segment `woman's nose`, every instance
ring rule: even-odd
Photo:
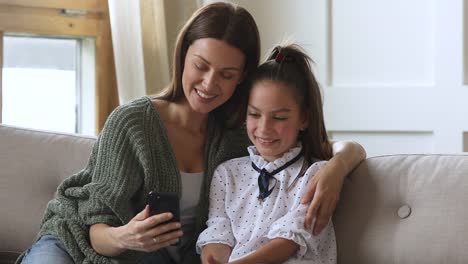
[[[208,90],[214,88],[216,85],[217,79],[216,81],[216,76],[214,71],[210,71],[206,72],[203,78],[203,84],[204,88]]]

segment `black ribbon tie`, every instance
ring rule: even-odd
[[[296,162],[296,161],[300,159],[302,155],[302,149],[301,152],[295,157],[286,163],[282,166],[271,172],[269,172],[265,169],[259,169],[252,161],[252,167],[258,172],[259,172],[258,182],[259,188],[259,194],[258,199],[262,201],[268,197],[272,192],[274,189],[276,185],[278,180],[272,176],[285,169]],[[274,179],[276,181],[271,189],[269,187],[269,183],[270,179]]]

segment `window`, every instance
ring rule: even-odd
[[[74,38],[55,38],[6,35],[3,41],[3,52],[4,56],[2,78],[3,101],[2,122],[9,125],[73,133],[94,134],[94,116],[83,115],[81,102],[88,100],[94,101],[94,95],[85,97],[86,93],[82,85],[84,77],[81,67],[87,64],[82,62],[82,44],[82,40]],[[94,67],[91,63],[87,67]],[[94,91],[94,86],[89,88]]]
[[[94,135],[98,133],[108,115],[118,104],[110,27],[106,0],[71,1],[33,0],[0,0],[0,52],[0,61],[2,68],[0,72],[0,123],[16,126],[71,133]]]

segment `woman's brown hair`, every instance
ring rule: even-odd
[[[234,4],[223,2],[216,2],[204,6],[197,10],[186,23],[181,30],[177,38],[174,51],[172,73],[172,79],[169,85],[160,93],[158,97],[169,101],[178,101],[183,95],[182,78],[184,63],[188,48],[195,40],[206,38],[213,38],[224,41],[228,44],[241,50],[245,54],[246,61],[243,74],[247,76],[257,68],[259,62],[260,52],[260,40],[257,26],[253,18],[249,12],[243,8]],[[225,124],[229,127],[242,123],[245,117],[242,112],[240,105],[246,100],[247,94],[247,88],[243,81],[236,88],[230,99],[212,112],[219,120],[226,121]]]

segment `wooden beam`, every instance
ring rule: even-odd
[[[81,16],[71,17],[62,15],[59,10],[35,8],[20,8],[0,5],[0,31],[9,32],[25,32],[33,34],[61,35],[68,36],[87,36],[94,37],[99,34],[97,24],[102,21],[103,15],[90,17],[88,16],[79,17]]]
[[[84,10],[74,10],[58,8],[29,7],[18,6],[12,5],[0,5],[0,12],[3,13],[17,14],[28,15],[35,14],[33,15],[51,16],[74,17],[84,19],[104,19],[105,12],[98,13]]]
[[[25,32],[35,34],[55,35],[72,36],[88,36],[93,37],[98,35],[95,21],[83,20],[75,18],[46,17],[33,15],[29,16],[25,16],[6,14],[0,14],[0,31],[11,32]]]
[[[51,8],[64,9],[68,9],[85,10],[93,12],[106,12],[106,0],[13,0],[0,0],[0,5],[10,5],[28,7]]]

